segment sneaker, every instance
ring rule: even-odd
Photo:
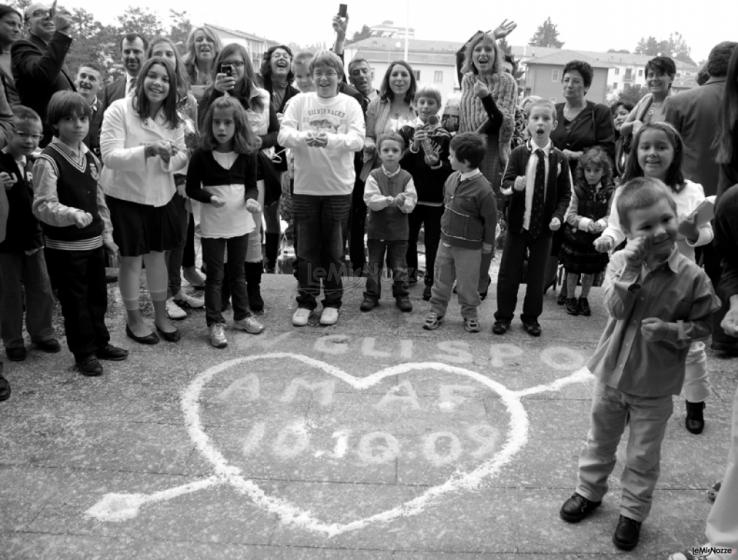
[[[182,291],[173,299],[180,307],[188,307],[192,309],[200,309],[204,307],[204,297],[200,297],[187,294]]]
[[[297,308],[292,317],[292,325],[298,327],[307,326],[309,318],[311,314],[311,310],[306,308]]]
[[[227,337],[226,339],[224,328],[222,323],[213,323],[209,328],[209,333],[210,343],[213,347],[221,349],[227,347]]]
[[[233,327],[236,329],[242,330],[250,334],[260,334],[265,329],[264,325],[257,320],[253,316],[249,316],[242,319],[233,322]]]
[[[364,296],[362,303],[360,305],[360,311],[366,312],[371,311],[374,307],[378,306],[378,301],[373,298],[368,296]]]
[[[430,285],[426,285],[423,291],[422,298],[424,301],[428,301],[431,299],[432,293],[432,286]]]
[[[199,289],[203,289],[205,286],[205,277],[197,268],[193,266],[193,267],[184,268],[183,273],[184,279],[193,287]]]
[[[174,298],[168,298],[165,303],[166,310],[168,318],[172,320],[181,320],[187,317],[187,312],[183,309],[175,302]]]
[[[472,333],[476,333],[480,332],[480,326],[478,320],[474,318],[464,318],[464,328],[466,332]]]
[[[403,312],[411,312],[413,308],[409,297],[405,296],[400,296],[396,298],[396,306]]]
[[[576,298],[566,298],[565,307],[567,313],[571,315],[575,315],[575,316],[579,314],[579,310],[578,301]]]
[[[542,330],[540,325],[536,320],[529,322],[522,321],[523,328],[530,336],[537,337],[541,336]]]
[[[579,314],[586,316],[591,316],[591,309],[588,302],[587,298],[583,297],[580,297],[578,302],[579,308]]]
[[[93,354],[76,362],[77,367],[79,371],[82,375],[93,377],[102,375],[103,371],[103,367],[98,360]]]
[[[34,342],[35,346],[41,350],[46,353],[57,353],[61,351],[61,347],[57,339],[51,338]]]
[[[565,521],[569,523],[578,523],[590,515],[601,503],[600,501],[596,502],[591,501],[577,493],[575,493],[565,501],[560,510],[560,517]]]
[[[423,328],[426,330],[434,330],[438,329],[441,325],[444,316],[439,316],[436,312],[430,311],[426,316],[424,321]]]
[[[332,307],[324,307],[321,314],[320,319],[320,325],[327,326],[333,325],[337,322],[339,314],[338,308]]]
[[[613,542],[617,548],[628,551],[636,547],[638,543],[641,525],[641,522],[633,520],[633,519],[620,515],[613,537]]]
[[[500,320],[496,320],[493,325],[492,332],[497,335],[501,335],[506,333],[509,329],[511,324],[510,321]]]

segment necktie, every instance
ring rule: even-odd
[[[545,154],[542,149],[537,149],[535,153],[537,157],[537,161],[531,210],[530,223],[529,232],[533,238],[537,238],[544,226],[543,221],[546,182],[545,171]]]

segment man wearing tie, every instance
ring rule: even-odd
[[[126,71],[125,75],[112,83],[106,86],[103,92],[101,103],[103,112],[114,101],[122,98],[128,95],[135,87],[135,82],[144,59],[147,42],[143,36],[134,32],[124,35],[121,39],[120,45],[121,55],[121,60]]]
[[[24,10],[25,23],[29,33],[29,38],[20,40],[14,43],[11,49],[11,67],[21,103],[35,110],[41,117],[45,125],[41,148],[51,140],[52,132],[46,123],[46,109],[51,96],[56,92],[62,90],[75,90],[72,78],[66,70],[64,62],[72,42],[70,34],[71,18],[63,10],[39,3],[33,3]]]

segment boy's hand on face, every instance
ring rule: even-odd
[[[87,212],[79,212],[75,213],[74,218],[75,222],[75,226],[81,229],[87,226],[92,223],[93,218],[91,214]]]
[[[0,182],[5,188],[9,190],[16,184],[17,180],[14,176],[6,172],[0,172]]]
[[[475,95],[481,99],[486,97],[490,95],[490,91],[486,84],[479,80],[475,80],[473,87],[473,91]]]
[[[636,237],[628,239],[625,247],[622,251],[628,265],[640,267],[643,263],[647,254],[648,239],[645,237]]]
[[[221,197],[216,195],[212,195],[210,199],[210,203],[215,207],[220,208],[218,207],[223,207],[225,204],[225,200]]]
[[[561,222],[559,218],[555,217],[553,217],[550,222],[549,225],[549,229],[552,231],[557,231],[559,230],[561,226]]]
[[[614,247],[614,240],[609,236],[599,236],[593,243],[595,250],[601,253],[605,253],[611,251]]]
[[[246,210],[252,214],[257,213],[261,211],[261,207],[258,201],[253,199],[248,199],[246,202]]]
[[[525,190],[526,186],[526,180],[525,176],[517,176],[514,181],[513,187],[515,191],[521,192]]]
[[[643,318],[641,322],[641,333],[645,340],[653,342],[668,340],[673,339],[674,335],[678,335],[678,325],[674,323],[668,323],[656,317]]]

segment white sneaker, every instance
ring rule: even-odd
[[[173,299],[179,306],[189,307],[193,309],[200,309],[204,307],[204,297],[200,297],[192,295],[187,294],[183,291],[179,291],[181,292]]]
[[[174,300],[174,298],[168,298],[165,303],[166,311],[169,319],[176,320],[180,320],[185,318],[188,316],[186,311],[179,306]]]
[[[305,308],[298,308],[294,313],[292,317],[292,322],[293,326],[301,327],[307,325],[312,310]]]
[[[260,334],[265,329],[264,325],[257,320],[253,317],[250,316],[243,319],[238,320],[233,322],[233,327],[236,329],[242,330],[250,334]]]
[[[221,349],[227,347],[227,337],[226,339],[224,328],[222,323],[214,323],[209,327],[209,331],[210,343],[213,347]]]
[[[320,324],[326,326],[333,325],[337,322],[338,318],[339,312],[338,308],[332,307],[325,307],[322,311],[320,318]]]

